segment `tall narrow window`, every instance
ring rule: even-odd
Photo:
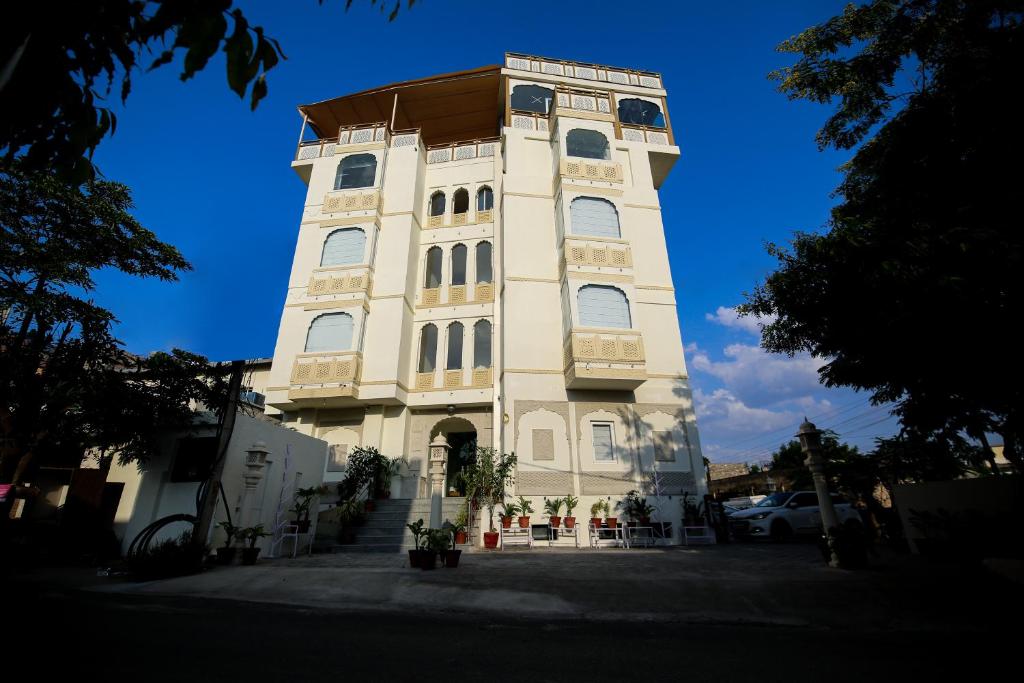
[[[352,316],[346,313],[331,313],[322,315],[314,319],[309,328],[304,352],[346,351],[351,349],[353,333],[353,321]]]
[[[375,156],[371,154],[354,154],[341,160],[336,174],[335,189],[350,189],[366,187],[373,187],[375,179],[377,162]]]
[[[493,281],[492,258],[492,246],[490,242],[484,241],[478,243],[475,248],[476,252],[476,283],[489,283]]]
[[[589,197],[577,197],[570,205],[571,233],[577,235],[617,238],[621,237],[618,215],[614,205],[610,202],[604,199]]]
[[[432,324],[428,324],[423,327],[421,332],[420,349],[418,368],[418,372],[423,373],[432,372],[435,370],[437,349],[437,327]]]
[[[464,188],[458,188],[453,195],[453,214],[461,214],[468,213],[469,207],[469,196],[468,191]]]
[[[441,283],[442,259],[442,250],[436,246],[431,248],[427,251],[425,269],[426,271],[425,276],[424,287],[430,289],[439,287]]]
[[[568,132],[566,138],[566,146],[568,156],[605,160],[610,159],[609,145],[606,137],[600,132],[587,129],[573,129]]]
[[[524,84],[514,86],[510,98],[510,106],[516,110],[547,114],[554,97],[554,91],[537,85]]]
[[[453,286],[466,285],[467,247],[463,244],[458,244],[453,247],[451,257],[451,283]]]
[[[474,368],[490,368],[492,363],[491,356],[491,323],[487,320],[479,320],[474,326]]]
[[[612,425],[607,423],[592,423],[594,459],[599,462],[615,461],[613,440],[612,433]]]
[[[628,301],[624,293],[616,288],[603,285],[585,285],[578,290],[578,302],[580,325],[586,327],[609,328],[623,328],[628,330],[631,326],[631,322]]]
[[[485,211],[493,209],[493,192],[491,188],[484,186],[477,191],[477,211]]]
[[[360,228],[347,228],[331,232],[325,241],[322,254],[321,266],[349,265],[363,263],[366,239],[366,233]]]
[[[665,120],[660,108],[657,104],[648,101],[635,98],[629,98],[618,101],[618,116],[621,123],[635,125],[664,128]]]
[[[429,216],[443,216],[445,212],[446,200],[445,193],[438,191],[431,195],[429,209]]]
[[[455,322],[448,326],[448,347],[446,368],[450,370],[462,369],[463,334],[465,329],[460,322]]]

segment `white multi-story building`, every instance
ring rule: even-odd
[[[534,499],[538,512],[544,497],[578,495],[580,519],[597,498],[619,499],[632,488],[655,496],[665,520],[679,520],[679,494],[707,491],[682,346],[658,192],[678,156],[661,77],[656,73],[507,53],[505,64],[399,83],[300,107],[304,127],[292,166],[308,187],[265,401],[288,425],[333,444],[328,480],[341,478],[347,453],[355,446],[372,446],[389,456],[404,456],[410,464],[391,495],[406,498],[429,497],[428,444],[440,434],[449,444],[445,491],[453,488],[469,442],[518,454],[514,492]]]

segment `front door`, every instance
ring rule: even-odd
[[[445,490],[445,494],[449,495],[453,488],[459,496],[465,495],[464,486],[457,476],[465,467],[475,459],[476,432],[456,432],[445,434],[450,447]]]

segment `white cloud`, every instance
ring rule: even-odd
[[[718,379],[733,394],[744,403],[757,407],[772,405],[781,401],[804,397],[821,388],[818,378],[818,369],[825,363],[820,359],[813,358],[808,354],[802,354],[792,357],[780,354],[769,354],[756,345],[738,344],[727,345],[723,350],[724,360],[714,360],[694,343],[689,346],[690,366],[697,371]]]
[[[749,315],[740,317],[735,307],[729,307],[719,306],[714,314],[708,313],[705,314],[705,319],[729,328],[739,329],[759,336],[763,325],[769,324],[775,320],[774,316],[768,317],[762,317]]]

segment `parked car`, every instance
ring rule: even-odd
[[[730,530],[735,537],[769,537],[775,540],[783,540],[796,535],[817,535],[823,532],[817,495],[814,491],[797,491],[793,492],[775,492],[752,507],[729,515]],[[839,523],[848,526],[861,526],[859,512],[838,495],[831,494]]]

